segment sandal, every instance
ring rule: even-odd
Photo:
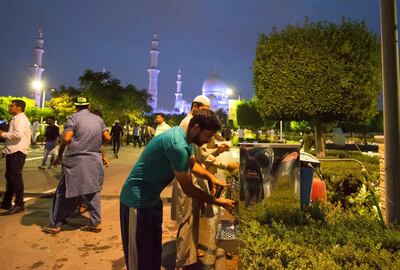
[[[100,230],[102,230],[100,226],[86,225],[88,226],[84,226],[79,229],[82,231],[84,231],[98,233],[102,231]]]
[[[42,232],[50,234],[56,234],[60,233],[61,229],[60,227],[53,227],[45,226],[47,227],[43,227],[41,230]]]

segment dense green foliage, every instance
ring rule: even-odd
[[[323,151],[322,130],[322,123],[333,121],[347,121],[366,122],[376,114],[377,100],[380,88],[380,49],[378,37],[364,23],[343,19],[340,25],[324,22],[311,23],[307,19],[303,25],[289,25],[280,32],[275,29],[268,35],[260,35],[253,68],[258,110],[263,117],[279,120],[313,120],[316,126],[316,138],[318,154]]]
[[[145,89],[139,90],[134,86],[130,84],[126,86],[122,86],[119,80],[113,77],[110,72],[94,72],[90,70],[86,70],[83,76],[79,78],[82,93],[88,97],[91,103],[91,109],[95,110],[96,109],[100,110],[106,123],[111,124],[117,119],[123,122],[129,119],[134,122],[139,123],[144,122],[144,112],[150,112],[151,108],[147,104],[147,100],[150,98]]]
[[[247,127],[248,128],[258,128],[263,126],[263,122],[260,114],[257,110],[254,103],[250,101],[241,101],[237,106],[237,121],[239,126],[243,128]]]
[[[32,123],[34,121],[40,120],[41,117],[45,118],[53,114],[53,110],[46,108],[42,109],[35,106],[35,101],[32,99],[24,97],[17,97],[9,96],[7,97],[3,96],[1,97],[0,98],[0,119],[3,120],[10,120],[12,116],[10,115],[8,111],[8,107],[12,100],[16,99],[20,99],[24,101],[25,101],[26,104],[25,113]]]
[[[311,23],[307,21],[302,25],[290,25],[280,32],[274,29],[270,35],[261,35],[259,39],[254,64],[254,80],[259,112],[263,115],[280,120],[284,119],[291,120],[319,119],[323,121],[344,120],[352,120],[361,121],[372,118],[376,112],[378,95],[380,88],[380,48],[377,36],[363,23],[344,19],[340,25],[324,22]]]
[[[239,102],[238,101],[236,114],[237,116],[237,122],[240,127],[245,128],[256,129],[265,127],[266,128],[271,128],[275,127],[276,123],[275,121],[267,120],[262,118],[261,114],[258,111],[256,107],[256,101],[252,100],[248,101],[243,100]]]
[[[267,204],[259,204],[247,209],[240,203],[240,256],[243,269],[373,269],[398,269],[400,265],[400,225],[389,225],[382,227],[372,203],[371,196],[366,187],[360,164],[350,161],[321,161],[321,168],[327,186],[329,203],[321,205],[317,204],[302,208],[298,207],[287,209],[293,202],[285,200],[279,200],[280,197],[285,198],[285,194],[279,193]],[[374,186],[378,186],[379,166],[378,158],[369,156],[356,152],[327,150],[327,159],[356,159],[362,162],[369,174],[368,182]],[[286,201],[285,206],[281,205]]]
[[[270,224],[266,224],[256,218],[263,215],[263,209],[240,209],[241,224],[239,237],[241,241],[240,254],[242,269],[254,270],[265,269],[387,269],[400,269],[400,227],[383,228],[377,221],[365,215],[346,211],[341,208],[330,205],[315,206],[308,209],[304,209],[290,215],[286,213],[282,214],[277,208]]]
[[[48,102],[45,104],[48,106],[53,110],[57,120],[61,123],[64,123],[68,117],[70,115],[76,112],[75,106],[73,105],[74,101],[74,97],[73,96],[66,93],[62,93],[54,97]]]
[[[145,123],[144,112],[150,112],[151,108],[147,104],[147,100],[150,98],[145,90],[138,90],[135,86],[131,85],[122,86],[119,80],[115,78],[108,72],[94,72],[90,70],[86,70],[84,74],[79,78],[80,84],[80,88],[69,87],[61,86],[59,90],[51,93],[53,98],[45,105],[50,107],[54,112],[57,118],[60,122],[64,122],[68,116],[75,112],[74,100],[77,96],[84,95],[88,97],[90,104],[90,108],[92,111],[96,110],[100,111],[105,122],[110,125],[117,119],[121,122],[132,121],[139,124]]]
[[[383,133],[383,111],[379,111],[376,115],[366,122],[355,122],[357,123],[351,122],[345,122],[341,124],[342,127],[345,132],[349,132],[370,133],[368,132],[377,133]]]
[[[327,186],[329,201],[334,204],[340,204],[342,207],[351,209],[358,212],[366,212],[373,207],[372,197],[366,190],[366,183],[368,183],[374,188],[376,193],[379,186],[379,161],[377,157],[372,157],[364,155],[358,152],[344,151],[327,150],[327,159],[341,159],[344,161],[322,161],[321,166],[322,174]],[[361,165],[354,161],[344,159],[356,159],[363,163],[367,171],[363,173]],[[365,179],[365,173],[368,173],[368,177]],[[375,211],[370,213],[375,216]]]

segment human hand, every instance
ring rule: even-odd
[[[239,168],[239,162],[228,162],[227,165],[227,170],[230,172],[234,171]]]
[[[229,150],[230,149],[229,145],[225,144],[226,143],[222,143],[217,146],[219,154],[220,153],[222,153]]]
[[[231,211],[236,205],[237,204],[236,201],[229,199],[228,199],[221,198],[217,199],[217,204],[221,206],[229,211]]]
[[[62,160],[62,156],[57,156],[57,157],[54,161],[52,165],[55,167],[57,167],[57,165],[61,164]]]
[[[215,195],[217,190],[217,186],[214,184],[212,184],[210,188],[210,193],[213,197]]]
[[[103,156],[102,159],[103,164],[105,167],[109,167],[109,165],[108,158],[105,156]]]
[[[228,187],[228,184],[224,183],[226,182],[222,180],[215,177],[214,177],[213,181],[212,179],[213,186],[217,186]]]

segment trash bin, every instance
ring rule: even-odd
[[[313,177],[313,171],[312,169],[301,164],[300,171],[300,204],[303,205],[308,205],[310,204],[311,192]]]
[[[308,205],[310,204],[311,194],[313,179],[313,169],[308,165],[312,165],[315,169],[316,168],[320,166],[320,161],[314,156],[308,153],[304,152],[300,152],[300,204],[303,205]]]

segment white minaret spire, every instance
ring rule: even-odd
[[[41,94],[43,89],[41,89],[42,87],[41,77],[44,70],[45,70],[42,65],[43,53],[44,53],[43,44],[44,42],[43,37],[43,33],[39,28],[38,31],[38,35],[36,39],[36,45],[34,49],[35,64],[31,67],[33,75],[32,76],[34,82],[35,88],[35,92],[34,97],[35,101],[35,105],[39,107],[41,106]]]
[[[176,92],[175,94],[176,98],[175,103],[174,110],[178,111],[180,113],[184,112],[183,111],[183,107],[182,94],[181,90],[182,80],[181,69],[178,70],[176,85],[177,84]]]
[[[158,49],[158,44],[157,33],[153,33],[152,45],[150,50],[151,60],[150,67],[148,68],[149,78],[149,82],[148,93],[152,96],[152,100],[148,104],[152,107],[153,111],[157,111],[157,95],[158,79],[158,75],[160,71],[157,67],[157,60],[159,52]]]

